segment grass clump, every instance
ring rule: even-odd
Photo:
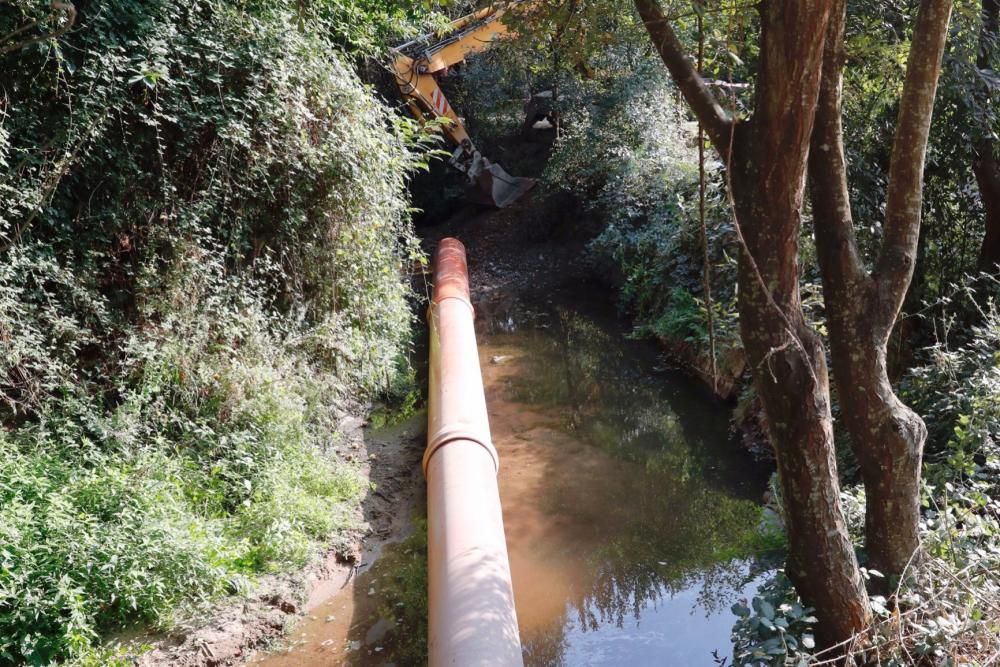
[[[393,620],[393,631],[389,641],[392,658],[405,664],[419,664],[427,659],[428,651],[427,641],[428,633],[427,544],[427,519],[417,519],[415,523],[413,534],[398,545],[393,545],[376,568],[378,572],[388,572],[381,578],[382,600],[377,611],[380,617]]]

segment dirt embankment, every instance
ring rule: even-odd
[[[198,619],[185,623],[166,635],[138,638],[138,642],[153,646],[137,661],[140,666],[216,667],[243,664],[257,651],[278,643],[292,624],[342,587],[354,576],[371,565],[382,543],[398,539],[409,529],[410,510],[422,502],[423,484],[419,464],[423,449],[422,419],[416,416],[408,428],[388,428],[372,434],[366,426],[367,406],[356,405],[338,416],[344,436],[335,453],[359,464],[360,472],[372,484],[356,513],[357,529],[339,540],[339,546],[332,546],[305,570],[262,578],[250,596],[230,599],[208,610]]]
[[[474,302],[494,302],[496,296],[505,293],[545,292],[563,285],[584,282],[597,285],[611,293],[618,291],[621,281],[614,268],[588,251],[589,242],[601,231],[602,223],[584,212],[581,205],[573,197],[535,191],[510,208],[497,212],[468,206],[441,223],[424,229],[425,250],[430,254],[439,240],[447,236],[458,237],[467,247]],[[724,349],[717,355],[714,381],[711,358],[706,350],[684,342],[661,340],[665,353],[675,365],[699,378],[723,400],[734,400],[742,387],[746,368],[742,349]],[[615,301],[618,297],[610,293],[608,300]]]
[[[569,283],[584,281],[592,282],[596,268],[587,250],[588,243],[598,231],[591,220],[582,214],[572,198],[560,197],[541,197],[540,193],[532,192],[508,209],[492,210],[469,205],[439,224],[426,226],[421,229],[425,250],[430,254],[442,238],[452,236],[462,241],[467,249],[473,302],[484,302],[495,296],[507,293],[543,292]],[[606,289],[613,290],[609,281]]]

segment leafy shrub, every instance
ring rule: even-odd
[[[177,465],[170,457],[151,453],[124,463],[111,457],[91,456],[91,467],[82,468],[52,452],[25,451],[0,434],[0,532],[3,546],[0,555],[0,655],[5,661],[18,662],[21,656],[33,664],[46,664],[58,655],[83,653],[98,637],[98,631],[110,625],[165,617],[178,601],[217,593],[225,585],[224,544],[210,522],[192,512],[178,483]]]
[[[923,417],[928,429],[926,454],[928,478],[936,484],[972,477],[988,478],[995,484],[1000,481],[1000,351],[1000,314],[991,301],[983,311],[980,321],[956,344],[949,343],[947,337],[924,351],[925,363],[909,370],[902,387],[904,400]]]
[[[813,627],[819,620],[812,614],[812,609],[802,605],[797,596],[791,583],[785,575],[780,572],[762,585],[749,607],[742,603],[733,604],[732,611],[739,618],[733,628],[734,658],[733,665],[751,667],[778,667],[786,665],[809,665],[808,657],[815,646]]]
[[[214,276],[208,271],[197,302],[170,311],[155,329],[132,332],[122,345],[121,367],[127,371],[117,389],[118,403],[110,409],[69,375],[58,392],[44,396],[36,407],[37,417],[0,436],[0,531],[4,533],[0,579],[0,654],[12,660],[21,655],[42,665],[55,655],[81,653],[103,630],[144,620],[168,624],[174,607],[245,587],[244,575],[303,563],[318,541],[352,526],[350,504],[363,486],[357,472],[327,454],[338,437],[330,403],[348,391],[345,383],[278,334],[250,281],[227,281],[218,266]]]
[[[611,261],[622,273],[621,302],[636,318],[639,332],[652,334],[679,342],[707,342],[707,313],[701,296],[703,263],[698,212],[698,159],[693,124],[688,122],[657,61],[646,57],[629,75],[606,84],[595,104],[565,102],[565,134],[558,140],[545,175],[547,186],[571,191],[608,222],[604,230],[591,245],[594,253]],[[720,180],[720,165],[710,150],[705,153],[709,181],[706,208],[713,278],[716,333],[725,344],[736,345],[734,294],[735,276],[731,232]]]
[[[708,342],[709,336],[703,302],[687,290],[681,287],[675,287],[670,291],[669,308],[652,325],[652,330],[658,337],[670,340],[703,343]]]
[[[1000,590],[1000,556],[994,542],[1000,528],[1000,503],[973,489],[952,488],[946,502],[931,501],[921,525],[921,552],[901,579],[891,586],[891,598],[873,594],[869,599],[874,617],[872,625],[861,632],[847,651],[853,658],[847,664],[876,664],[897,667],[916,664],[985,664],[1000,648],[1000,617],[996,603]],[[822,665],[834,658],[831,650],[815,650],[812,627],[818,621],[798,600],[788,579],[780,572],[762,586],[750,609],[742,603],[732,607],[737,619],[733,629],[734,665],[762,667]],[[844,493],[863,513],[863,498],[856,489]],[[880,577],[880,573],[862,568],[865,578]]]
[[[423,160],[414,124],[400,120],[343,64],[330,31],[341,3],[278,3],[159,0],[143,4],[115,0],[81,7],[75,28],[60,41],[41,41],[8,55],[0,130],[0,532],[0,661],[45,664],[56,659],[114,663],[117,654],[91,650],[103,634],[137,622],[168,625],[182,612],[224,593],[245,591],[255,575],[300,564],[322,544],[344,538],[364,483],[353,466],[338,458],[339,420],[350,404],[396,384],[411,335],[407,268],[419,255],[409,221],[406,178]],[[0,34],[17,29],[31,2],[0,18]]]

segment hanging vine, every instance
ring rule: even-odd
[[[718,392],[718,378],[713,306],[711,287],[711,268],[705,209],[706,205],[705,142],[704,129],[703,125],[699,120],[698,127],[699,206],[699,217],[700,233],[703,255],[703,287],[709,339],[713,391]],[[700,2],[696,4],[697,14],[698,45],[697,58],[697,65],[699,76],[703,75],[705,42],[704,34],[703,17],[704,6]]]

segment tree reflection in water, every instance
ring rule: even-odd
[[[517,467],[522,446],[532,448],[531,466],[545,465],[544,479],[533,486],[521,480],[518,495],[535,494],[532,498],[504,498],[517,589],[517,563],[526,558],[550,561],[570,574],[562,586],[548,585],[566,596],[562,614],[538,615],[519,607],[528,665],[561,665],[569,647],[568,626],[587,632],[642,620],[648,610],[684,591],[697,590],[689,619],[723,613],[764,568],[753,556],[759,544],[760,498],[767,477],[730,438],[727,409],[709,400],[695,384],[676,374],[653,371],[658,361],[651,347],[625,339],[613,318],[577,305],[548,307],[533,311],[514,301],[499,314],[504,330],[491,328],[489,317],[483,324],[484,356],[504,352],[504,369],[484,367],[497,446]],[[543,525],[533,533],[522,527],[525,512],[534,512]],[[729,650],[727,631],[715,648]],[[522,534],[532,535],[530,544],[518,544]],[[551,447],[552,455],[536,452]]]

